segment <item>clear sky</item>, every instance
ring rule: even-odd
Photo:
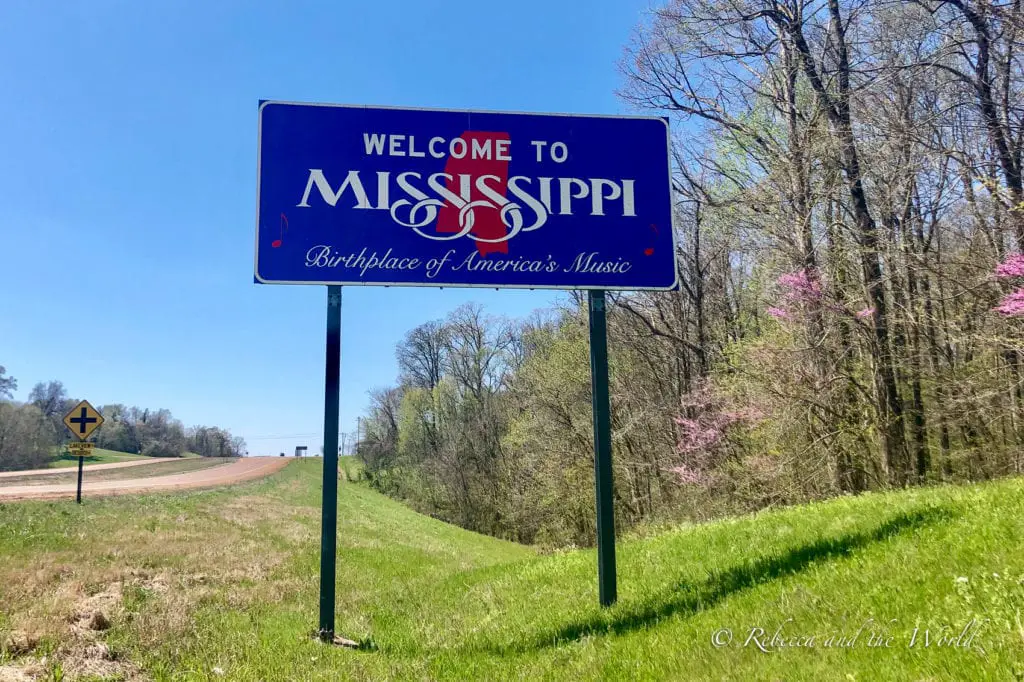
[[[482,2],[478,0],[363,2],[156,0],[82,0],[52,3],[2,0],[0,12],[0,362],[19,382],[18,400],[38,381],[61,379],[72,397],[169,409],[187,425],[219,425],[247,439],[250,455],[290,452],[299,444],[317,452],[322,441],[326,288],[253,284],[257,106],[260,99],[400,106],[589,113],[631,113],[613,94],[621,82],[617,61],[649,2],[640,0]],[[409,328],[443,316],[465,301],[479,301],[492,313],[519,317],[555,301],[552,292],[345,287],[342,312],[341,428],[353,431],[371,388],[395,381],[394,346]]]

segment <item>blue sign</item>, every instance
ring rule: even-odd
[[[457,111],[261,102],[259,109],[256,260],[254,277],[257,283],[637,290],[676,289],[676,264],[670,188],[668,124],[663,118],[559,115]]]

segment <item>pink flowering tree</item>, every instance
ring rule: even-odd
[[[996,266],[994,273],[997,278],[1019,278],[1024,277],[1024,254],[1014,254],[1009,256],[1001,263]]]
[[[1001,263],[997,265],[994,271],[995,277],[999,279],[1018,280],[1024,279],[1024,254],[1014,254],[1009,256]],[[1019,287],[1002,298],[995,311],[1006,317],[1019,317],[1024,316],[1024,287]]]
[[[728,447],[728,437],[734,429],[752,425],[764,417],[759,410],[750,407],[734,408],[727,405],[727,401],[714,390],[708,379],[685,397],[681,405],[681,414],[672,419],[677,427],[676,465],[668,469],[681,484],[708,484],[713,474],[713,469]]]
[[[850,315],[861,320],[869,319],[874,313],[874,308],[866,308],[854,311],[829,300],[820,278],[815,270],[805,268],[791,273],[785,273],[778,278],[776,283],[780,291],[781,299],[777,305],[768,307],[766,311],[770,316],[783,321],[792,321],[811,312],[828,310],[837,313]]]
[[[824,294],[817,274],[813,269],[803,269],[795,272],[781,275],[778,279],[778,284],[783,290],[783,298],[785,302],[794,305],[812,305],[820,302]]]

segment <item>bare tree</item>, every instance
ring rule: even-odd
[[[45,383],[39,382],[34,386],[29,395],[29,402],[37,406],[47,418],[62,417],[68,397],[62,382],[58,381],[50,381]]]
[[[403,383],[429,389],[436,387],[440,381],[444,364],[446,360],[445,353],[447,345],[446,329],[440,321],[431,321],[418,326],[411,330],[397,349],[396,353]]]

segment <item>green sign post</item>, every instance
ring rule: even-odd
[[[340,390],[341,310],[341,286],[332,285],[328,287],[326,350],[323,480],[322,485],[322,516],[319,635],[321,640],[331,643],[334,639],[337,508],[339,408]]]
[[[598,566],[599,600],[602,606],[610,606],[617,600],[617,591],[612,467],[611,460],[611,428],[605,294],[604,290],[590,290],[589,295],[589,324],[592,383],[592,406],[594,430],[595,479],[596,499]]]

